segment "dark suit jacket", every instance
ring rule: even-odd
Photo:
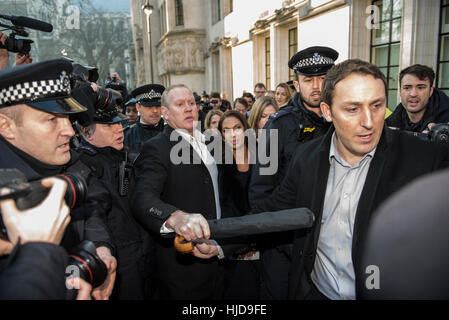
[[[140,154],[135,163],[134,169],[135,177],[135,184],[130,193],[133,212],[137,219],[144,227],[153,232],[157,242],[156,254],[157,276],[159,283],[159,298],[168,299],[209,299],[220,298],[223,282],[222,278],[223,274],[220,261],[216,258],[206,260],[198,259],[191,255],[184,255],[177,252],[173,246],[173,238],[163,238],[160,234],[160,228],[173,211],[180,210],[190,213],[200,213],[207,219],[216,219],[216,209],[213,185],[208,169],[187,141],[174,131],[170,126],[166,126],[161,134],[144,143]],[[186,163],[173,163],[171,159],[177,156],[186,156],[187,152]],[[173,132],[176,141],[170,141],[170,136]],[[219,184],[222,179],[222,174],[219,167]],[[226,210],[222,209],[222,217],[226,216]]]
[[[290,166],[287,174],[280,187],[275,190],[271,197],[258,205],[258,211],[266,210],[270,211],[294,207],[308,207],[315,213],[315,224],[311,229],[297,231],[295,238],[289,284],[289,298],[304,299],[310,293],[311,285],[310,274],[313,270],[319,236],[325,195],[330,165],[328,160],[332,134],[335,128],[331,127],[328,133],[323,137],[299,146]],[[417,177],[448,165],[447,152],[439,146],[419,139],[399,131],[394,131],[385,127],[370,166],[358,205],[354,225],[352,248],[352,258],[355,270],[360,258],[360,248],[363,242],[372,212],[386,199],[393,193]],[[358,282],[359,275],[356,274],[356,291],[360,290],[359,286],[364,284]]]

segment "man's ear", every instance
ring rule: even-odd
[[[300,93],[299,92],[299,81],[298,80],[294,80],[293,82],[294,88],[295,86],[296,92]]]
[[[433,95],[434,89],[436,87],[432,86],[431,85],[430,96],[432,96]]]
[[[81,133],[83,137],[87,142],[91,142],[92,141],[92,137],[94,132],[94,130],[92,130],[90,126],[88,127],[80,127]]]
[[[327,122],[332,122],[332,116],[331,112],[330,107],[327,103],[323,102],[321,102],[320,105],[321,111]]]
[[[163,106],[161,106],[161,112],[165,120],[167,120],[169,117],[169,111],[167,107]]]
[[[13,120],[4,114],[0,113],[0,135],[4,137],[7,140],[13,140],[15,136],[14,133],[15,132],[16,124]]]

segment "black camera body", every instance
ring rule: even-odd
[[[120,81],[119,82],[117,78],[114,74],[114,76],[108,76],[108,77],[105,82],[105,88],[109,88],[120,92],[121,93],[125,91],[126,89],[126,82],[122,80]]]
[[[14,199],[19,210],[25,210],[33,207],[40,203],[49,194],[49,189],[43,187],[40,180],[28,182],[24,174],[17,169],[0,169],[0,188],[7,187],[11,192],[6,195],[0,196],[0,200],[9,199]],[[66,270],[70,271],[77,270],[76,275],[91,284],[93,288],[97,287],[103,283],[107,275],[107,267],[96,253],[96,247],[91,241],[85,240],[70,251],[68,265]],[[67,188],[65,198],[66,204],[73,209],[83,204],[87,195],[87,186],[84,178],[76,174],[70,173],[54,176],[67,182]],[[8,239],[7,232],[0,214],[0,238]]]
[[[412,135],[420,139],[425,141],[429,141],[449,146],[449,123],[443,123],[439,124],[435,124],[432,128],[428,133],[416,132],[415,132],[404,130],[402,131],[410,135]],[[399,130],[399,128],[393,127],[389,127],[394,130]]]
[[[25,54],[29,53],[31,49],[31,44],[35,41],[24,39],[16,39],[15,37],[16,35],[24,37],[28,37],[29,33],[25,29],[25,27],[35,30],[46,32],[52,32],[53,26],[43,21],[37,20],[32,18],[21,16],[9,16],[0,14],[0,18],[8,20],[13,24],[12,26],[1,23],[0,22],[0,26],[13,31],[6,40],[4,45],[0,43],[0,48],[6,49],[11,52],[17,53],[18,52]]]
[[[430,140],[434,142],[445,144],[449,144],[449,123],[445,123],[441,124],[435,124],[429,132]]]
[[[49,189],[42,186],[40,180],[28,182],[24,174],[17,169],[0,169],[0,188],[7,187],[10,191],[10,193],[6,195],[0,196],[0,200],[9,199],[14,199],[19,210],[25,210],[33,207],[39,204],[49,194]],[[68,173],[54,176],[67,182],[67,187],[65,196],[65,200],[68,206],[72,209],[83,204],[87,195],[87,185],[84,179],[79,175],[75,173]],[[6,230],[0,215],[0,238],[7,238]]]
[[[4,46],[0,41],[0,49],[6,49],[10,52],[17,53],[27,54],[29,53],[31,49],[31,44],[35,42],[33,40],[25,39],[16,39],[14,33],[12,33],[6,40]]]

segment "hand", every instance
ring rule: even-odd
[[[78,291],[77,295],[76,300],[92,300],[91,296],[92,288],[91,284],[90,284],[84,280],[78,277],[74,278],[71,278],[67,279],[66,284],[67,288],[76,288]]]
[[[112,256],[109,248],[105,247],[98,247],[96,251],[101,260],[104,262],[108,270],[108,274],[103,284],[93,290],[93,294],[92,295],[95,300],[108,300],[111,294],[113,289],[116,276],[117,261],[115,257]]]
[[[196,257],[203,259],[209,259],[219,254],[218,248],[214,241],[210,240],[205,240],[207,241],[202,241],[195,244],[192,254]]]
[[[6,68],[8,63],[9,58],[9,54],[7,50],[8,49],[0,49],[0,70],[2,70]],[[0,33],[0,41],[4,46],[7,38],[7,36],[1,32]]]
[[[98,88],[98,85],[96,83],[92,82],[90,84],[94,92],[97,92]]]
[[[19,66],[21,65],[28,64],[32,63],[33,60],[30,54],[17,53],[15,57],[15,66]]]
[[[428,134],[432,128],[432,127],[436,125],[437,124],[432,122],[428,124],[426,129],[421,132],[427,134]]]
[[[210,235],[210,231],[209,226],[206,219],[200,214],[192,214],[181,211],[178,210],[171,214],[170,218],[167,219],[165,225],[169,228],[173,229],[177,234],[183,236],[186,241],[190,241],[200,239],[209,239]]]
[[[20,240],[22,244],[33,241],[48,242],[59,245],[67,226],[70,221],[69,208],[65,202],[64,197],[66,191],[67,183],[61,179],[53,178],[48,178],[41,181],[43,186],[51,189],[46,199],[37,206],[28,210],[20,211],[17,208],[14,200],[10,199],[0,201],[0,209],[2,213],[4,224],[7,230],[10,241],[15,245]],[[1,189],[1,195],[7,194],[8,189]]]
[[[6,240],[0,239],[0,256],[5,255],[9,255],[13,248],[13,246],[11,242]]]
[[[113,72],[115,73],[111,73],[110,76],[111,79],[115,76],[117,80],[117,81],[121,81],[121,78],[117,72]]]

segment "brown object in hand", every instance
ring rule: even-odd
[[[177,235],[174,240],[174,245],[177,251],[181,253],[189,253],[193,251],[193,243],[191,242],[185,242],[185,241],[184,237]]]

